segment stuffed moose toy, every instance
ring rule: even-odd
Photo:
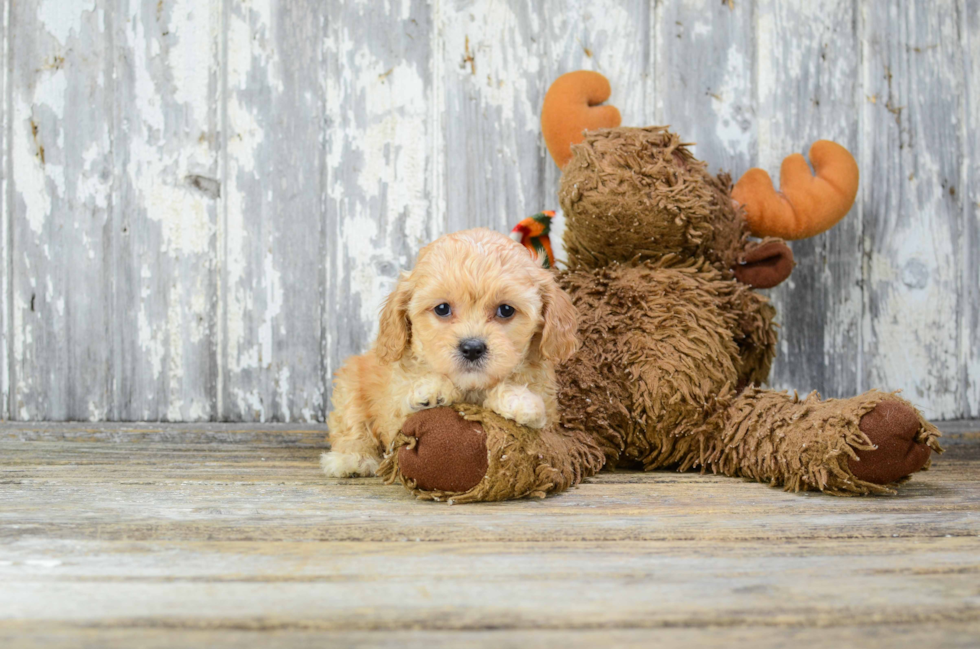
[[[550,154],[563,171],[558,194],[566,221],[564,240],[568,268],[558,271],[558,280],[579,311],[580,350],[557,369],[559,423],[543,430],[526,428],[483,408],[467,404],[423,410],[408,418],[377,472],[389,482],[399,481],[419,498],[460,503],[544,496],[563,491],[605,467],[695,469],[761,481],[790,490],[816,490],[835,495],[893,493],[896,485],[929,465],[931,451],[940,452],[937,430],[910,404],[894,394],[873,390],[851,398],[822,400],[815,392],[804,399],[763,388],[776,350],[775,310],[757,290],[776,286],[791,274],[794,257],[783,240],[812,237],[830,228],[847,213],[857,193],[858,169],[850,153],[832,142],[818,141],[810,150],[815,176],[799,153],[784,160],[778,194],[764,170],[751,169],[733,186],[727,174],[711,175],[678,138],[664,127],[622,128],[616,107],[601,104],[611,95],[608,81],[598,73],[581,71],[563,75],[547,91],[541,125]]]

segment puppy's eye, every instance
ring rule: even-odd
[[[507,304],[502,304],[497,307],[496,316],[503,319],[509,319],[515,314],[516,310],[515,308]]]
[[[451,315],[452,311],[451,306],[447,303],[442,303],[433,308],[436,315],[442,317],[447,317]]]

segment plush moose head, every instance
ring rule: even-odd
[[[610,96],[609,82],[597,72],[579,71],[561,76],[546,93],[542,114],[542,127],[550,154],[563,171],[558,197],[566,217],[565,245],[570,267],[591,267],[674,255],[703,257],[720,269],[731,269],[739,281],[757,288],[770,288],[785,280],[793,269],[792,251],[779,239],[803,239],[828,230],[846,214],[856,195],[858,180],[857,164],[847,150],[828,140],[816,142],[810,152],[817,176],[812,175],[802,154],[788,156],[781,167],[781,192],[776,192],[767,173],[759,168],[748,171],[733,188],[728,174],[712,175],[677,136],[663,127],[619,128],[620,116],[617,108],[600,104]],[[749,235],[763,238],[762,242],[750,241]]]

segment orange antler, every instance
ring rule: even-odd
[[[577,71],[562,75],[552,83],[544,99],[541,118],[542,129],[548,150],[558,166],[563,167],[571,157],[570,146],[583,141],[583,131],[619,126],[621,119],[617,107],[598,105],[610,98],[611,90],[608,80],[601,74],[589,71]]]
[[[817,235],[831,228],[845,216],[853,204],[857,193],[859,178],[858,166],[852,155],[843,147],[831,141],[821,140],[813,144],[809,153],[816,174],[812,175],[805,159],[801,154],[792,154],[782,162],[780,177],[780,192],[775,192],[768,172],[758,168],[749,169],[739,180],[732,193],[732,197],[744,206],[750,231],[758,237],[777,237],[789,240],[803,239]]]

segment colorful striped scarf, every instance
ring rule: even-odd
[[[540,212],[524,219],[514,227],[509,237],[523,245],[530,251],[531,256],[539,260],[543,267],[548,268],[554,267],[554,256],[549,237],[551,221],[556,212],[548,210]]]

